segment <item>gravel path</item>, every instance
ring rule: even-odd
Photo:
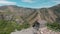
[[[40,31],[38,31],[32,27],[29,27],[31,28],[21,30],[21,31],[12,32],[11,34],[40,34]],[[41,21],[37,21],[41,24],[40,27],[41,28],[45,26],[44,24],[47,22],[43,20]]]
[[[21,31],[12,32],[11,34],[32,34],[36,33],[36,30],[31,27],[31,28],[21,30]]]

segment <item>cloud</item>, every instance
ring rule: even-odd
[[[36,2],[33,0],[20,0],[23,2],[32,3]]]
[[[60,4],[60,0],[54,0],[52,1],[56,3],[56,4]]]
[[[16,5],[16,2],[12,2],[3,0],[0,0],[0,5]]]
[[[60,1],[53,1],[56,2],[58,4],[60,4]]]

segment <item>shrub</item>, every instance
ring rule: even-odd
[[[60,23],[55,22],[53,23],[47,23],[47,27],[52,30],[56,31],[60,31]]]
[[[4,20],[0,20],[0,34],[9,34],[14,31],[15,31],[15,29],[19,30],[28,28],[29,26],[29,24],[27,22],[22,24],[23,25],[18,24],[14,21],[10,21]]]

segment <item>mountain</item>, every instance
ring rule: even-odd
[[[60,4],[57,5],[49,8],[43,8],[39,9],[40,13],[41,20],[45,20],[49,22],[60,21]]]
[[[26,21],[30,23],[31,24],[38,20],[44,20],[49,22],[60,21],[60,4],[49,8],[43,8],[37,9],[29,8],[19,7],[14,5],[4,6],[0,6],[0,19],[11,20],[16,21],[18,23],[22,23]]]

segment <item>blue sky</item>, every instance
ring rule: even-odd
[[[0,6],[7,5],[16,5],[22,7],[35,8],[42,8],[46,7],[47,8],[55,5],[60,4],[60,0],[0,0]]]

